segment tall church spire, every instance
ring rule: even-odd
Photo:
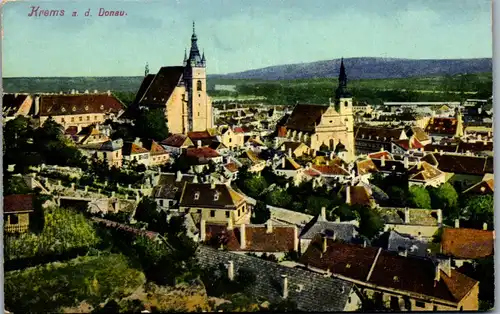
[[[203,66],[202,57],[201,57],[197,43],[197,36],[195,30],[195,23],[193,20],[193,30],[191,38],[191,46],[190,50],[189,57],[186,61],[186,65],[191,66]]]
[[[346,70],[344,65],[343,58],[341,58],[340,70],[339,73],[338,82],[338,86],[335,92],[335,97],[337,100],[341,98],[346,98],[351,97],[351,94],[348,92],[347,87],[347,79]]]

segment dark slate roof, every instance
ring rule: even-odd
[[[150,105],[163,106],[167,102],[175,88],[181,81],[184,71],[184,67],[180,66],[175,66],[171,67],[162,67],[159,71],[155,76],[149,86],[145,91],[143,95],[137,95],[137,99],[140,99],[138,104],[147,106]],[[151,78],[146,77],[145,80],[150,80]],[[147,82],[143,82],[144,85]]]
[[[479,157],[459,155],[434,153],[426,155],[422,159],[422,161],[426,161],[434,165],[434,160],[437,161],[437,166],[439,170],[446,172],[458,174],[480,175],[484,175],[486,173],[493,173],[493,157]]]
[[[223,251],[217,250],[204,246],[199,246],[196,255],[202,267],[216,267],[221,264],[226,264],[233,260],[235,276],[240,268],[248,269],[253,271],[257,277],[254,285],[250,287],[250,293],[258,297],[264,298],[272,302],[280,302],[282,299],[282,279],[281,275],[287,275],[289,291],[288,297],[297,304],[298,309],[302,311],[319,312],[336,312],[343,311],[348,301],[349,294],[353,287],[353,284],[334,278],[321,275],[305,270],[283,266],[273,262],[267,261],[259,258]]]
[[[338,222],[333,222],[322,220],[318,214],[309,224],[305,226],[300,235],[300,239],[312,239],[319,234],[322,234],[331,232],[335,233],[336,239],[342,240],[346,242],[351,242],[357,234],[356,228],[353,224]]]
[[[139,89],[136,95],[136,97],[134,101],[134,104],[140,103],[139,102],[146,91],[155,77],[155,74],[148,74],[143,80]]]
[[[19,110],[21,106],[28,96],[27,94],[3,94],[2,108],[5,115],[9,115],[14,114]]]
[[[315,131],[315,125],[319,123],[324,112],[328,109],[327,105],[298,104],[297,104],[293,110],[293,111],[284,124],[288,130],[289,129],[306,132],[311,132]]]
[[[157,185],[153,189],[152,195],[154,198],[169,199],[179,199],[183,188],[186,183],[192,183],[195,177],[194,175],[189,175],[183,174],[178,182],[176,174],[161,174]]]
[[[391,230],[389,235],[387,249],[390,251],[397,251],[395,252],[407,250],[408,255],[411,255],[423,257],[427,256],[427,252],[428,244],[427,242],[416,239],[410,236],[405,236],[396,232]]]
[[[369,140],[381,142],[385,142],[389,143],[394,140],[399,140],[404,130],[403,128],[398,128],[376,127],[364,127],[360,126],[355,128],[354,132],[356,140]]]

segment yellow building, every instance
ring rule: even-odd
[[[344,65],[342,60],[339,77],[339,85],[336,91],[334,101],[327,105],[319,105],[297,104],[291,114],[283,123],[278,125],[278,136],[293,141],[301,142],[305,144],[315,151],[329,151],[333,152],[337,151],[341,148],[347,161],[353,160],[355,155],[354,136],[354,128],[353,103],[351,94],[347,90],[347,78]]]
[[[229,128],[231,127],[222,127],[220,130],[220,136],[222,144],[230,149],[240,148],[244,146],[245,143],[244,138],[244,132],[241,127]]]
[[[206,71],[206,60],[204,54],[200,55],[197,43],[197,38],[193,24],[193,33],[191,39],[191,47],[189,57],[185,53],[183,66],[162,67],[156,75],[146,75],[137,94],[134,108],[160,108],[164,110],[168,128],[171,133],[181,133],[185,134],[191,131],[204,131],[213,127],[213,120],[212,103],[210,98],[207,94]]]
[[[50,117],[63,126],[65,130],[69,128],[76,128],[75,132],[79,132],[84,128],[94,124],[102,124],[105,120],[120,116],[123,112],[124,106],[117,98],[110,93],[104,94],[69,94],[43,95],[35,97],[34,106],[34,115],[38,117],[41,126]]]
[[[91,158],[95,158],[98,160],[105,161],[110,167],[114,166],[120,168],[122,165],[123,158],[122,153],[123,141],[120,139],[113,141],[110,140],[104,143],[96,143],[81,145],[77,146],[80,151],[85,155]]]
[[[184,186],[180,199],[180,211],[186,213],[197,214],[199,219],[203,219],[207,222],[226,223],[237,224],[248,223],[251,215],[251,211],[243,195],[239,194],[230,187],[224,184],[205,184],[187,183]]]

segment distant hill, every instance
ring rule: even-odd
[[[370,58],[346,58],[344,60],[349,80],[367,79],[404,78],[423,76],[432,76],[453,75],[465,73],[479,73],[492,71],[492,58],[472,59],[431,59],[427,60],[386,58]],[[222,75],[212,75],[212,78],[224,79],[280,80],[287,80],[321,78],[328,78],[337,77],[340,65],[340,59],[335,59],[308,63],[292,64],[274,66],[241,72]]]
[[[467,73],[487,73],[492,71],[492,58],[476,59],[436,60],[422,60],[383,58],[348,58],[344,59],[349,80],[378,79],[395,79],[417,77],[426,77],[452,75]],[[106,91],[136,93],[142,81],[143,76],[123,76],[121,77],[35,77],[3,78],[3,84],[4,92],[25,92],[29,93],[42,92],[68,92],[74,89],[80,92],[97,90],[101,92]],[[332,78],[337,77],[341,59],[330,60],[307,63],[275,66],[259,69],[223,75],[208,75],[208,89],[212,90],[215,84],[231,84],[240,85],[252,82],[263,81]]]

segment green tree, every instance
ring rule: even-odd
[[[292,197],[288,194],[286,190],[278,188],[275,189],[267,193],[265,198],[267,203],[277,207],[285,208],[291,203],[292,199]]]
[[[135,217],[136,220],[144,222],[148,224],[148,230],[159,232],[164,231],[167,223],[165,212],[158,210],[157,203],[153,199],[148,197],[144,197],[138,205],[136,210]]]
[[[407,191],[403,188],[398,186],[390,186],[387,190],[387,194],[389,197],[391,205],[395,206],[399,206],[403,207],[407,206],[408,200],[408,195]]]
[[[262,224],[266,222],[266,221],[270,219],[271,215],[270,211],[265,203],[259,200],[257,200],[257,202],[253,209],[253,213],[251,219],[251,223],[254,224]]]
[[[412,206],[416,208],[420,208],[427,209],[431,208],[431,199],[428,190],[423,187],[419,186],[410,186],[409,191],[409,204]]]
[[[459,213],[457,209],[458,201],[458,195],[454,187],[449,183],[445,183],[437,188],[430,188],[429,192],[431,199],[431,204],[434,209],[442,209],[445,214],[449,219],[453,219],[458,218]]]
[[[483,223],[487,223],[490,228],[493,228],[494,220],[494,204],[493,195],[476,195],[467,199],[462,210],[462,215],[466,217],[469,223],[475,227],[481,228]]]
[[[137,137],[152,139],[159,141],[163,140],[167,138],[169,133],[165,119],[164,113],[162,109],[140,109],[138,115],[134,123]]]
[[[369,239],[373,239],[379,235],[379,233],[383,231],[384,227],[384,223],[380,214],[376,211],[368,207],[362,206],[358,206],[357,210],[359,217],[359,233]]]
[[[325,197],[324,197],[312,195],[307,199],[306,212],[306,213],[315,216],[321,213],[321,210],[324,206],[326,210],[330,210],[332,206],[333,205],[331,200]]]

